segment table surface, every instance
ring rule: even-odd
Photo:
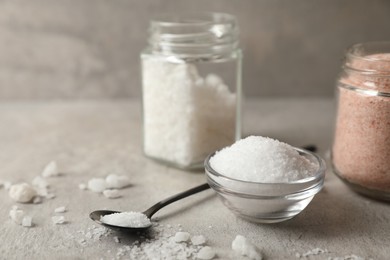
[[[55,198],[38,204],[17,204],[20,208],[33,217],[34,227],[27,228],[14,224],[8,217],[9,211],[16,203],[11,200],[4,188],[0,188],[0,259],[111,259],[117,256],[118,248],[132,241],[127,235],[115,233],[96,241],[86,239],[85,234],[94,224],[88,217],[89,212],[102,208],[141,211],[163,198],[204,182],[205,178],[203,173],[186,172],[159,164],[143,156],[142,149],[141,108],[138,100],[120,100],[116,101],[84,101],[16,102],[0,103],[0,179],[14,183],[31,182],[34,177],[39,175],[46,164],[54,159],[58,163],[62,176],[49,179]],[[253,224],[238,218],[224,207],[213,191],[209,190],[175,203],[163,209],[156,214],[160,224],[170,224],[173,233],[181,229],[192,234],[202,234],[208,239],[208,244],[216,250],[219,259],[241,259],[231,249],[231,243],[237,234],[243,235],[257,245],[266,259],[297,259],[296,253],[303,254],[317,248],[325,249],[329,252],[310,256],[306,259],[325,259],[350,255],[376,259],[388,259],[390,254],[390,209],[389,204],[368,199],[351,191],[328,169],[324,188],[301,214],[286,222],[275,224]],[[244,135],[253,134],[274,137],[295,146],[314,144],[319,147],[319,154],[326,158],[331,142],[335,108],[333,100],[315,98],[303,99],[249,99],[245,102],[243,119]],[[78,189],[78,185],[94,177],[103,177],[111,173],[126,174],[131,178],[132,186],[121,191],[122,198],[111,200],[92,192]],[[69,222],[63,225],[53,225],[51,219],[54,209],[65,205],[69,211],[63,214]],[[119,236],[123,242],[115,243],[113,236]]]

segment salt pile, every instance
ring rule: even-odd
[[[251,259],[256,260],[261,260],[262,258],[261,254],[259,252],[257,247],[250,242],[244,237],[240,235],[237,235],[235,239],[233,240],[232,245],[232,249],[236,252],[241,255],[246,256]]]
[[[257,136],[251,136],[238,141],[231,146],[223,149],[215,154],[210,160],[210,166],[219,173],[231,178],[245,181],[269,183],[286,182],[290,182],[306,178],[312,176],[316,169],[316,165],[298,153],[292,146],[270,138]]]
[[[135,212],[129,211],[131,212],[125,212],[109,214],[101,217],[101,221],[106,224],[117,226],[126,227],[134,227],[132,228],[146,227],[151,225],[151,221],[150,220],[145,214],[139,212]]]
[[[154,59],[143,59],[143,96],[144,128],[144,148],[145,154],[151,157],[170,162],[185,168],[192,164],[201,162],[210,153],[233,142],[235,135],[236,95],[232,93],[220,77],[214,74],[209,74],[204,78],[200,76],[195,65],[187,63],[172,63]]]

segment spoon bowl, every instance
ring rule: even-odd
[[[181,199],[197,193],[205,190],[211,187],[206,183],[203,184],[195,187],[185,191],[172,196],[168,198],[157,203],[142,213],[149,219],[159,210],[164,207],[172,203]],[[150,225],[139,227],[119,226],[105,223],[101,221],[101,217],[104,216],[116,213],[123,213],[119,211],[107,210],[97,210],[90,213],[89,216],[92,220],[99,224],[111,229],[119,231],[128,232],[143,232],[149,229],[153,224],[151,223]]]

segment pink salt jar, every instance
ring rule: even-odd
[[[390,200],[390,42],[378,42],[376,43],[366,43],[353,45],[347,52],[343,70],[337,83],[338,108],[332,152],[332,165],[335,173],[353,190],[367,196],[384,200]]]

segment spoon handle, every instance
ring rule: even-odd
[[[203,184],[195,187],[183,192],[179,193],[159,202],[154,205],[148,209],[144,212],[143,213],[149,218],[150,218],[159,210],[167,205],[168,205],[176,201],[189,196],[205,190],[210,188],[210,187],[207,182]]]

